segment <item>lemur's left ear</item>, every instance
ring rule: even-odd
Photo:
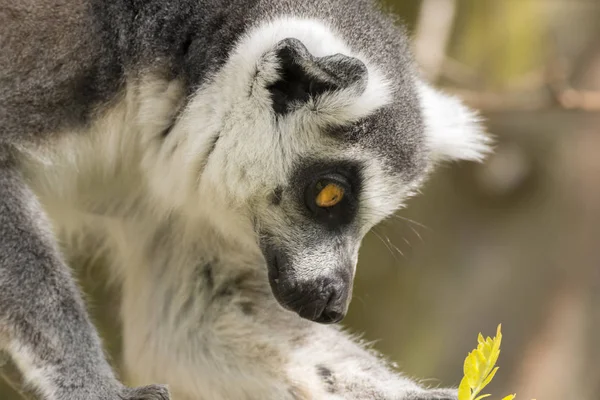
[[[417,85],[421,106],[425,120],[427,141],[431,150],[434,161],[459,160],[482,161],[491,150],[491,139],[486,134],[480,123],[480,117],[473,111],[467,107],[458,99],[442,93],[423,82],[419,81]]]
[[[314,57],[299,39],[289,38],[278,42],[274,49],[278,64],[278,79],[267,87],[270,92],[274,110],[280,114],[285,114],[291,111],[294,107],[307,102],[310,98],[314,98],[325,92],[338,90],[350,87],[355,88],[358,96],[366,89],[368,72],[367,68],[363,62],[355,58],[341,54],[336,54],[323,57]]]

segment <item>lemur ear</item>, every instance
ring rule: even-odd
[[[477,113],[465,106],[459,99],[445,94],[431,87],[423,82],[418,82],[418,92],[425,122],[427,139],[434,161],[459,160],[482,161],[491,150],[491,139],[485,132],[481,124],[481,120]]]
[[[284,114],[288,113],[298,106],[326,92],[338,90],[350,87],[356,88],[357,95],[362,94],[367,84],[368,69],[363,62],[355,58],[341,54],[336,54],[323,57],[314,57],[299,39],[287,38],[277,43],[274,50],[278,63],[278,79],[267,87],[271,94],[274,111],[279,114]]]

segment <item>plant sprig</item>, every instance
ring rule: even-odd
[[[500,324],[497,329],[497,335],[493,338],[487,337],[485,340],[480,332],[478,338],[478,344],[476,349],[469,353],[464,362],[464,376],[459,386],[458,393],[458,400],[480,400],[492,395],[479,393],[489,384],[494,377],[499,367],[495,366],[499,356],[502,337]],[[513,400],[516,394],[505,396],[502,400]]]

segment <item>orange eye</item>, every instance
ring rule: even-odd
[[[315,200],[317,206],[324,208],[332,207],[339,203],[344,197],[344,189],[338,185],[333,183],[329,183],[321,189],[317,196]]]

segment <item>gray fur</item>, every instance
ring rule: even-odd
[[[102,109],[117,93],[125,77],[143,71],[179,76],[185,80],[188,90],[192,91],[225,62],[229,50],[250,25],[275,15],[294,15],[325,20],[341,31],[351,46],[362,52],[393,76],[398,87],[393,108],[371,121],[365,121],[366,127],[355,127],[362,131],[361,140],[367,145],[388,156],[403,169],[412,170],[411,161],[421,156],[418,146],[421,123],[415,92],[410,82],[413,74],[406,38],[389,17],[375,11],[371,0],[339,0],[320,2],[309,0],[237,0],[224,2],[217,0],[140,1],[54,0],[13,2],[4,0],[0,4],[0,35],[4,41],[0,62],[0,76],[2,84],[0,116],[0,139],[49,133],[73,125],[86,124],[97,109]],[[391,141],[396,135],[372,134],[384,128],[405,136]],[[399,122],[391,113],[401,113],[403,117]],[[418,164],[422,170],[424,160]]]
[[[27,0],[16,2],[1,0],[0,5],[0,34],[3,50],[0,55],[0,80],[1,84],[0,99],[0,141],[19,141],[48,134],[63,128],[87,123],[93,116],[95,107],[107,102],[115,95],[121,85],[124,71],[117,48],[115,33],[108,31],[108,20],[94,16],[92,9],[96,6],[86,0],[61,0],[45,1]]]
[[[166,382],[179,400],[273,399],[373,399],[430,400],[455,399],[454,390],[428,390],[403,376],[340,329],[320,324],[338,322],[348,311],[360,240],[373,225],[390,215],[419,187],[439,158],[479,159],[487,147],[466,109],[426,88],[413,67],[406,36],[391,17],[380,12],[372,0],[76,0],[0,1],[0,252],[0,350],[7,350],[31,385],[46,400],[167,399],[166,388],[152,385],[130,390],[118,382],[105,358],[98,337],[87,316],[83,302],[58,249],[54,231],[68,251],[99,252],[79,239],[91,236],[111,258],[112,275],[121,289],[125,370],[137,385]],[[321,181],[335,182],[345,189],[341,203],[328,208],[313,204]],[[427,103],[431,100],[451,118],[438,119]],[[446,126],[461,140],[443,140]]]
[[[10,159],[0,160],[0,238],[0,332],[0,343],[11,350],[18,366],[42,376],[46,384],[37,388],[46,398],[72,400],[94,398],[102,394],[103,398],[126,399],[167,399],[166,390],[158,386],[133,390],[125,388],[117,381],[104,358],[99,339],[87,316],[84,305],[68,269],[60,257],[44,214],[33,194],[26,186]],[[38,386],[32,377],[25,374],[31,385]]]

